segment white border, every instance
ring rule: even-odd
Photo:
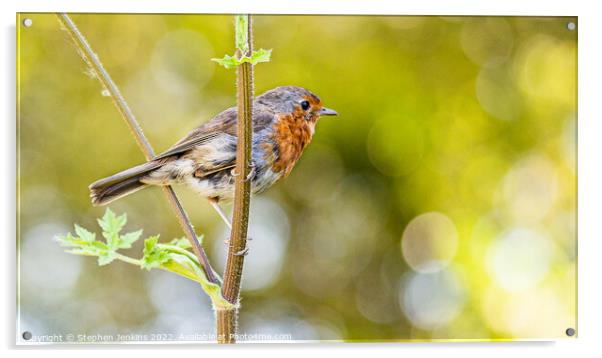
[[[551,0],[541,1],[507,0],[443,0],[394,2],[390,0],[306,0],[302,1],[250,0],[213,1],[191,0],[127,0],[44,1],[22,0],[17,3],[2,0],[2,65],[1,107],[5,110],[0,131],[4,137],[1,146],[3,155],[0,194],[3,203],[0,215],[1,225],[5,233],[2,237],[4,258],[2,306],[5,310],[0,336],[9,354],[42,354],[34,349],[25,349],[14,346],[15,272],[15,109],[15,37],[14,25],[16,12],[50,12],[59,11],[84,12],[218,13],[353,14],[462,15],[556,15],[579,16],[579,280],[579,339],[549,343],[522,342],[512,343],[436,343],[317,345],[254,345],[236,354],[260,354],[265,357],[288,355],[306,355],[318,347],[328,354],[343,354],[352,356],[363,356],[378,348],[377,354],[388,353],[410,357],[440,357],[444,354],[460,354],[464,357],[506,357],[510,354],[517,357],[547,356],[545,357],[593,356],[601,352],[599,339],[602,301],[599,273],[602,273],[602,239],[600,227],[600,212],[602,176],[600,168],[602,148],[602,112],[599,105],[601,98],[601,22],[595,1],[574,0],[570,1]],[[144,347],[149,355],[223,353],[214,346],[160,346]],[[53,348],[42,353],[64,357],[79,356],[87,346],[80,346],[66,350]],[[117,351],[139,349],[132,346],[119,346],[115,348],[106,347],[85,352],[91,356],[114,354],[103,350]],[[181,352],[185,349],[195,349],[195,352]]]
[[[442,15],[474,15],[485,14],[508,15],[529,15],[570,16],[575,15],[585,1],[545,1],[545,7],[542,3],[519,0],[494,1],[488,0],[477,1],[471,0],[442,0],[394,2],[390,0],[305,0],[301,1],[257,0],[232,0],[228,1],[182,0],[158,1],[154,0],[140,1],[110,0],[98,1],[94,0],[84,1],[76,1],[59,0],[51,1],[21,1],[17,8],[22,12],[54,12],[59,11],[80,12],[120,12],[153,13],[227,13],[286,14],[369,14]]]

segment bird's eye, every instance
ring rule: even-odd
[[[305,100],[300,103],[303,110],[308,110],[310,106],[310,103],[306,100]]]

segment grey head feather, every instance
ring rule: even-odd
[[[297,105],[307,97],[314,97],[317,101],[321,101],[315,94],[304,88],[296,86],[280,86],[266,92],[256,98],[256,101],[260,103],[273,106],[277,112],[286,113],[293,112],[295,105]]]

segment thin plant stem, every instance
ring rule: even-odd
[[[163,265],[158,268],[160,269],[174,273],[179,275],[183,277],[197,282],[202,284],[202,281],[190,271],[181,268],[177,265],[173,265],[168,267]],[[140,267],[142,264],[142,260],[133,258],[119,253],[115,253],[115,257],[116,259],[129,264]],[[184,252],[183,255],[187,255]]]
[[[231,309],[217,309],[217,330],[219,343],[235,343],[239,305],[240,288],[244,262],[244,258],[247,252],[247,235],[249,215],[251,181],[249,177],[251,170],[252,135],[253,131],[252,121],[253,105],[253,67],[251,63],[246,62],[237,66],[237,108],[238,112],[237,135],[237,146],[236,173],[233,217],[223,284],[222,289],[222,294],[225,299],[234,305]],[[235,19],[237,50],[236,54],[239,58],[247,54],[251,54],[253,50],[252,41],[252,32],[251,15],[238,15]]]
[[[133,113],[114,82],[85,38],[70,17],[64,13],[57,14],[60,22],[69,34],[82,57],[94,73],[104,88],[109,94],[122,117],[128,126],[139,147],[147,160],[152,160],[155,156],[154,150],[144,134]],[[171,186],[162,187],[169,204],[192,246],[194,252],[204,270],[209,281],[213,283],[220,283],[211,266],[207,256],[199,242],[196,234],[187,214],[183,208],[176,194]]]
[[[140,266],[142,262],[142,260],[133,258],[128,256],[123,255],[118,253],[115,253],[115,255],[116,259],[136,266]]]

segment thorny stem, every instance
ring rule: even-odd
[[[109,93],[115,105],[128,126],[137,143],[147,160],[152,160],[155,156],[154,150],[145,136],[139,124],[116,85],[85,38],[68,15],[64,13],[57,14],[59,20],[71,37],[80,54],[88,65],[94,72],[97,78]],[[175,192],[171,186],[163,186],[163,190],[170,205],[180,224],[192,246],[193,251],[197,257],[203,268],[209,281],[213,283],[219,283],[219,282],[210,264],[207,256],[199,242],[193,227]]]
[[[238,138],[237,147],[236,171],[239,175],[235,178],[235,190],[232,228],[230,236],[227,260],[222,289],[222,296],[235,306],[232,309],[217,309],[217,323],[218,343],[235,343],[235,335],[237,330],[238,305],[244,260],[247,248],[247,232],[248,226],[251,182],[248,178],[251,168],[252,135],[253,131],[252,125],[253,101],[253,67],[251,63],[246,62],[237,66],[237,105],[238,113],[237,134]],[[237,50],[236,54],[239,58],[253,51],[252,40],[252,30],[251,17],[247,15],[238,15],[235,19]]]

